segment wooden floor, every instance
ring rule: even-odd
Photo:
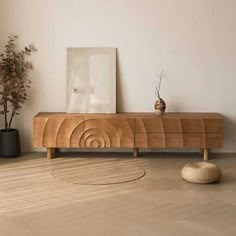
[[[94,153],[64,154],[59,158],[48,160],[40,153],[28,153],[19,158],[12,159],[0,158],[0,236],[75,236],[133,236],[157,236],[175,235],[188,236],[196,235],[213,236],[236,236],[236,154],[222,154],[209,161],[215,163],[222,169],[223,177],[220,183],[209,185],[201,185],[188,183],[181,179],[180,174],[181,168],[187,163],[201,160],[200,154],[179,153],[175,154],[146,154],[136,159],[132,158],[131,154]],[[145,175],[136,180],[118,184],[100,185],[81,184],[77,177],[71,176],[68,169],[63,172],[63,164],[69,163],[76,163],[73,170],[76,174],[76,167],[80,173],[79,177],[93,175],[95,180],[98,172],[100,177],[102,172],[113,166],[120,167],[111,171],[111,175],[123,168],[120,164],[129,168],[129,178],[133,175],[132,168],[141,170],[145,170]],[[110,177],[106,172],[104,179]],[[99,163],[94,165],[91,170],[91,163]]]

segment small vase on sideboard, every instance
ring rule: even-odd
[[[162,98],[158,98],[158,99],[155,103],[154,109],[155,107],[155,113],[158,115],[163,115],[165,113],[166,105],[166,104]]]

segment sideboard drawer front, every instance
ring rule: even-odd
[[[70,117],[66,117],[68,118],[65,118],[60,127],[57,134],[56,146],[59,147],[81,147],[82,138],[83,134],[83,118],[81,117],[74,117],[76,118]]]
[[[136,147],[145,148],[181,148],[183,145],[183,141],[182,136],[181,134],[167,133],[169,134],[159,133],[141,133],[141,132],[136,134]]]
[[[154,132],[158,133],[158,132],[162,133],[164,132],[163,123],[162,125],[162,120],[158,117],[154,118],[137,118],[136,121],[136,132]]]
[[[180,121],[180,119],[174,118],[162,118],[163,128],[164,126],[164,132],[167,133],[177,133],[181,134],[182,133],[182,129]]]
[[[165,147],[168,148],[182,148],[183,146],[183,137],[181,133],[166,133],[165,136]]]
[[[198,133],[192,134],[184,133],[186,134],[170,133],[141,133],[141,132],[136,134],[136,139],[135,143],[136,147],[143,148],[219,148],[223,146],[223,134],[204,134]]]
[[[64,118],[59,117],[57,118],[48,118],[46,125],[44,129],[43,138],[43,146],[46,147],[55,147],[58,145],[56,144],[58,132],[64,120]]]
[[[34,147],[43,147],[44,133],[45,127],[47,123],[48,119],[49,118],[43,117],[36,117],[38,118],[34,118],[33,123],[33,141]]]
[[[155,117],[157,118],[138,118],[136,121],[136,131],[137,133],[141,132],[154,133],[181,133],[182,131],[180,120],[175,118],[164,118],[160,116]]]
[[[189,134],[185,133],[184,135],[183,133],[183,148],[204,148],[205,146],[205,134],[201,133]]]
[[[80,136],[83,132],[83,119],[79,117],[67,117],[60,116],[56,117],[38,117],[34,118],[34,146],[37,147],[70,147],[72,142],[73,145],[71,146],[75,147],[75,140],[73,139],[76,139],[76,147],[80,147],[78,145],[79,134]]]
[[[181,122],[182,132],[185,133],[203,133],[205,132],[204,127],[204,123],[203,119],[181,119],[180,122]]]
[[[205,131],[207,133],[221,133],[221,135],[224,131],[224,123],[223,119],[212,119],[214,118],[210,119],[211,118],[207,119],[204,119]]]
[[[139,132],[141,133],[136,133],[135,146],[141,148],[165,148],[165,138],[164,133],[149,133]]]
[[[208,148],[222,148],[223,146],[223,133],[218,133],[220,134],[206,134],[206,142],[205,146]]]
[[[101,147],[108,148],[106,147],[121,148],[119,147],[128,148],[134,148],[135,122],[135,118],[84,118],[84,135],[83,133],[84,140],[83,147],[87,147],[96,148]]]
[[[223,133],[223,119],[205,118],[207,119],[197,118],[172,118],[158,117],[158,116],[155,118],[137,118],[136,123],[136,132],[148,132],[159,133],[157,132],[166,133]]]

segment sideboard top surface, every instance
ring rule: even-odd
[[[215,113],[195,112],[187,112],[169,113],[165,113],[165,114],[161,116],[157,116],[155,113],[151,112],[139,112],[109,113],[105,114],[105,113],[76,113],[55,112],[54,112],[39,112],[35,117],[35,118],[40,117],[59,117],[57,116],[64,117],[74,117],[78,116],[86,117],[107,118],[113,118],[118,117],[123,118],[121,117],[128,118],[160,118],[165,119],[174,118],[185,119],[183,118],[194,119],[208,119],[206,118],[213,119],[222,119],[223,117],[224,116],[219,113]]]

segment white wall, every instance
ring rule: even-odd
[[[154,92],[155,87],[158,81],[156,74],[165,68],[167,76],[162,85],[161,94],[167,104],[167,111],[219,112],[225,115],[225,148],[220,151],[236,152],[236,101],[235,96],[236,78],[236,0],[49,0],[0,0],[1,17],[0,26],[0,49],[6,43],[8,34],[15,34],[19,36],[19,47],[33,42],[39,51],[33,57],[35,69],[32,73],[33,87],[29,93],[29,99],[15,125],[21,130],[24,151],[32,150],[32,118],[38,111],[65,111],[66,105],[66,47],[101,46],[118,48],[118,89],[117,93],[118,111],[152,111],[156,98]]]

